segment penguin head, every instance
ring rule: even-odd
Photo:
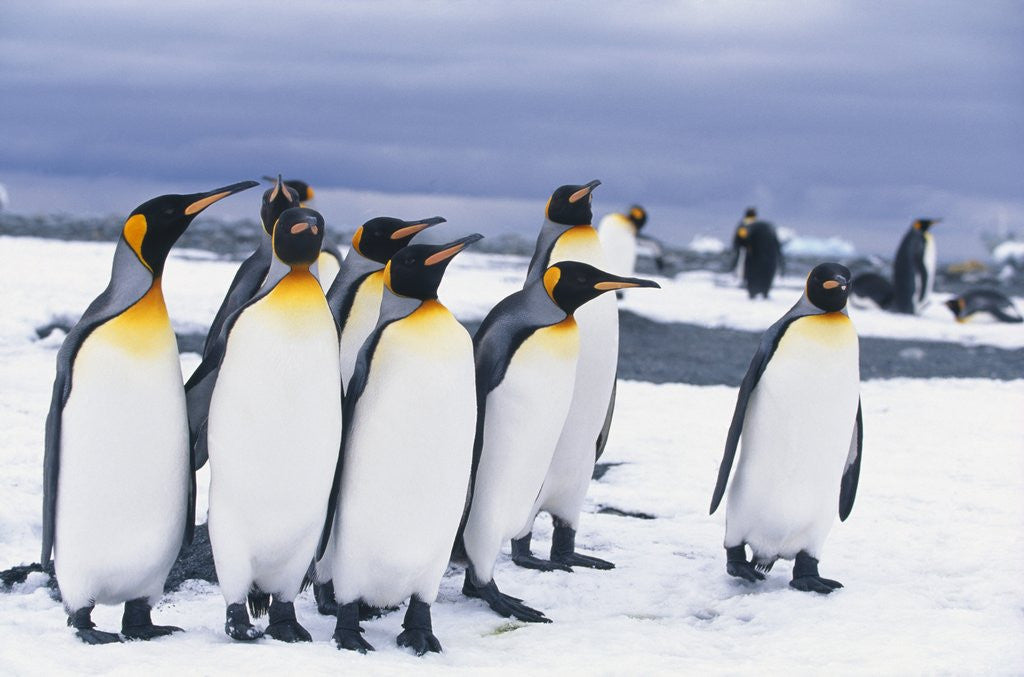
[[[436,299],[437,290],[447,266],[455,255],[468,245],[483,238],[481,234],[473,234],[455,241],[439,245],[408,245],[397,252],[388,262],[384,270],[384,283],[394,294],[423,300]]]
[[[264,192],[260,213],[262,224],[267,235],[272,235],[274,225],[282,212],[287,209],[300,206],[300,201],[297,193],[283,182],[279,174],[274,187]]]
[[[364,257],[385,265],[399,250],[408,245],[413,236],[425,229],[447,221],[442,217],[435,217],[414,221],[405,221],[390,217],[376,217],[363,224],[352,237],[352,245],[358,253]]]
[[[199,213],[212,204],[230,195],[258,185],[256,181],[245,181],[205,192],[183,195],[172,194],[156,197],[138,206],[125,221],[121,236],[134,252],[142,264],[157,278],[161,275],[166,258],[171,248]]]
[[[569,226],[588,225],[592,224],[591,193],[601,183],[598,179],[583,185],[565,185],[556,189],[546,205],[545,215],[551,222]]]
[[[845,307],[850,289],[851,274],[848,268],[837,263],[828,262],[817,265],[808,276],[806,286],[806,296],[816,307],[827,312],[836,312],[841,310]]]
[[[661,288],[656,282],[650,280],[617,276],[585,263],[574,261],[564,261],[549,266],[543,276],[543,284],[549,296],[566,314],[571,315],[583,304],[608,291],[636,287]]]
[[[647,213],[645,209],[639,205],[633,204],[626,214],[628,219],[632,222],[638,232],[647,222]]]
[[[941,219],[926,219],[920,218],[915,220],[913,224],[913,228],[922,232],[926,232],[932,225],[936,223],[941,222]]]
[[[749,225],[757,220],[757,212],[755,207],[748,207],[745,211],[742,222]]]
[[[303,203],[313,199],[314,195],[314,191],[310,185],[303,181],[295,179],[283,180],[284,185],[285,185],[296,193],[299,201]],[[268,181],[275,181],[274,177],[266,176],[262,177]],[[277,181],[281,180],[279,174]]]
[[[965,301],[961,296],[947,300],[945,303],[957,320],[962,320],[964,310],[966,305]]]
[[[294,207],[286,210],[278,217],[273,230],[273,248],[275,256],[284,263],[292,267],[308,267],[317,260],[323,242],[325,223],[320,213],[310,208]]]

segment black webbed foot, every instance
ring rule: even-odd
[[[126,639],[147,641],[155,638],[169,635],[175,632],[183,632],[181,628],[174,626],[157,626],[152,623],[151,616],[151,607],[146,599],[135,599],[125,603],[122,621],[122,634]]]
[[[728,574],[745,580],[754,583],[765,580],[765,574],[757,567],[746,559],[745,545],[741,544],[733,547],[726,548],[727,556],[727,562],[726,569]]]
[[[364,654],[376,649],[361,636],[362,630],[359,625],[360,605],[358,601],[338,606],[337,621],[333,638],[338,649],[354,651]]]
[[[325,583],[314,582],[313,586],[314,598],[316,602],[318,612],[322,615],[336,616],[338,607],[334,594],[333,580]]]
[[[571,566],[558,562],[554,562],[538,558],[533,555],[531,549],[531,544],[532,534],[529,533],[521,539],[515,539],[511,541],[512,551],[512,561],[518,566],[530,569],[544,571],[551,571],[558,570],[572,572]]]
[[[235,603],[227,605],[226,614],[225,631],[228,636],[235,640],[242,641],[252,641],[261,638],[264,633],[252,625],[250,619],[245,603]]]
[[[123,641],[119,634],[95,630],[95,625],[91,620],[91,613],[94,607],[89,606],[79,609],[68,617],[67,625],[76,629],[76,634],[84,643],[92,645],[115,643],[119,643]]]
[[[403,624],[404,631],[398,635],[396,641],[399,646],[411,648],[419,657],[429,652],[441,653],[442,649],[440,642],[432,632],[430,606],[413,596],[410,600]]]
[[[822,594],[829,594],[836,589],[844,587],[837,581],[820,577],[818,570],[818,560],[802,551],[797,554],[794,562],[793,575],[790,586],[798,590],[808,592],[814,592]]]
[[[577,566],[601,570],[609,570],[616,567],[612,562],[598,558],[579,554],[575,552],[575,530],[555,517],[551,551],[551,561],[568,567]]]
[[[474,576],[468,567],[466,574],[462,591],[467,597],[477,598],[486,602],[490,608],[503,617],[513,616],[517,619],[525,622],[550,623],[551,621],[544,613],[523,604],[522,600],[500,592],[493,579],[483,586],[479,586],[474,583]]]
[[[298,642],[311,642],[312,638],[309,632],[302,626],[298,622],[295,615],[293,602],[285,603],[274,599],[269,610],[269,624],[265,632],[269,636],[277,640],[291,643]]]

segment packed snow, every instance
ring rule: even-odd
[[[726,576],[723,543],[724,509],[711,518],[706,513],[737,391],[730,387],[621,382],[614,428],[603,462],[619,463],[592,485],[578,538],[580,549],[617,563],[616,570],[541,573],[516,567],[503,555],[494,574],[503,590],[548,613],[553,625],[528,625],[497,617],[482,602],[461,596],[462,570],[450,568],[433,609],[433,627],[446,652],[420,659],[395,646],[403,611],[364,623],[366,638],[378,652],[364,656],[337,651],[330,640],[334,619],[318,615],[309,591],[296,601],[297,614],[316,640],[312,645],[288,645],[265,639],[251,646],[234,643],[223,634],[223,600],[215,585],[196,581],[171,594],[154,610],[154,622],[182,626],[187,632],[151,642],[95,647],[80,644],[38,573],[0,598],[0,674],[322,672],[351,669],[388,675],[414,669],[430,675],[504,670],[611,674],[700,672],[1019,673],[1024,671],[1024,500],[1024,381],[901,379],[864,382],[862,389],[865,427],[864,462],[856,505],[849,520],[834,527],[822,558],[821,573],[847,586],[827,598],[788,589],[789,566],[781,561],[765,582],[755,587]],[[107,283],[113,245],[0,238],[5,263],[0,272],[6,303],[0,326],[0,427],[4,430],[4,468],[0,479],[0,568],[39,560],[43,429],[62,332],[38,340],[35,329],[59,318],[74,320]],[[663,282],[663,291],[627,295],[622,306],[655,319],[761,330],[789,308],[802,289],[802,278],[785,278],[768,301],[750,302],[734,282],[710,273],[688,273]],[[177,251],[166,264],[164,288],[172,320],[180,331],[203,331],[238,265],[199,252]],[[520,286],[525,272],[525,259],[465,253],[454,259],[440,296],[462,319],[479,319],[499,299]],[[950,340],[1020,348],[1021,327],[976,323],[956,325],[937,301],[922,318],[850,311],[861,334]],[[121,608],[99,607],[93,615],[100,629],[118,630]],[[535,550],[546,552],[551,528],[542,517],[535,532]],[[601,506],[654,516],[647,520],[597,512]],[[200,520],[205,520],[207,470],[200,474]],[[181,358],[186,376],[199,362],[195,354]]]

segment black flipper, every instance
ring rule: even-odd
[[[841,485],[839,505],[839,514],[841,521],[845,521],[852,510],[858,486],[862,455],[863,437],[862,409],[859,401],[851,443],[850,451],[841,481]]]
[[[617,374],[614,382],[605,419],[596,441],[595,465],[603,454],[608,440],[615,407],[617,387]]]

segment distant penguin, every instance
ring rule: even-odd
[[[917,314],[929,303],[934,285],[937,258],[934,240],[929,228],[942,219],[916,219],[901,241],[893,262],[893,277],[894,295],[892,309],[896,312],[908,314]]]
[[[891,307],[894,293],[892,283],[882,275],[872,272],[866,272],[857,275],[853,278],[849,297],[852,304],[857,307],[864,308],[873,308],[887,310]]]
[[[342,386],[347,388],[355,367],[359,350],[376,326],[384,288],[383,271],[386,264],[395,253],[407,245],[416,234],[432,226],[446,222],[443,217],[434,217],[411,222],[389,217],[376,217],[363,224],[353,235],[351,247],[342,265],[342,272],[328,289],[327,300],[340,331],[340,369]],[[333,616],[337,610],[331,577],[333,548],[328,548],[323,559],[316,562],[316,581],[314,585],[314,594],[319,613]]]
[[[329,289],[340,269],[342,258],[340,251],[335,245],[325,238],[322,245],[322,250],[316,262],[316,271],[324,292]],[[314,198],[315,192],[311,185],[304,181],[296,179],[283,180],[284,185],[296,194],[300,203],[298,206],[308,207]],[[264,176],[265,180],[274,181],[274,177]]]
[[[512,543],[513,561],[520,566],[545,570],[569,568],[575,566],[608,569],[615,567],[611,562],[578,554],[575,550],[575,536],[583,503],[597,457],[602,453],[614,408],[614,390],[618,357],[618,310],[614,296],[602,295],[579,309],[574,316],[579,329],[580,351],[576,372],[573,399],[547,474],[530,516]],[[601,182],[596,180],[583,185],[565,185],[555,190],[545,208],[545,218],[528,271],[524,289],[541,279],[551,264],[571,260],[590,264],[600,269],[606,265],[603,251],[596,231],[592,226],[591,193]],[[541,510],[552,515],[554,526],[550,562],[534,557],[531,551],[532,523]]]
[[[283,184],[279,175],[273,188],[266,190],[263,195],[260,213],[262,228],[260,243],[256,250],[242,262],[235,275],[209,329],[204,345],[203,353],[204,357],[212,345],[216,343],[224,323],[229,316],[251,299],[261,286],[267,275],[272,259],[272,230],[278,216],[286,209],[299,206],[298,194]]]
[[[791,587],[827,594],[842,584],[819,576],[817,565],[837,508],[842,521],[852,511],[861,467],[862,425],[859,391],[859,351],[857,334],[845,310],[851,272],[837,263],[822,263],[810,272],[803,297],[778,321],[765,332],[740,388],[712,501],[711,514],[718,508],[729,480],[741,434],[744,445],[733,477],[728,501],[725,542],[728,574],[753,582],[763,579],[777,559],[795,559]],[[751,547],[752,560],[748,562],[745,546]]]
[[[946,301],[946,305],[950,310],[958,322],[967,322],[977,313],[983,312],[989,314],[999,321],[1009,323],[1019,323],[1024,321],[1020,312],[1009,297],[997,291],[988,289],[973,289]]]
[[[324,220],[318,212],[307,208],[290,208],[281,214],[273,229],[273,264],[261,290],[243,307],[230,316],[209,358],[196,371],[199,388],[211,392],[206,433],[211,467],[209,532],[220,588],[227,604],[225,632],[235,640],[254,640],[263,634],[253,627],[244,604],[248,595],[251,610],[257,617],[267,611],[267,596],[273,596],[267,635],[286,642],[311,641],[309,633],[296,621],[293,603],[314,554],[326,512],[333,473],[338,461],[342,427],[342,392],[338,369],[337,330],[318,280],[311,270],[324,237]]]
[[[609,274],[585,263],[563,261],[550,266],[542,277],[500,302],[485,318],[474,338],[477,392],[477,429],[474,447],[472,498],[462,536],[468,564],[463,590],[465,595],[482,599],[497,613],[529,622],[549,622],[544,614],[499,591],[493,579],[494,564],[504,541],[520,534],[523,524],[533,520],[534,501],[541,488],[572,401],[580,345],[579,333],[573,314],[582,305],[607,291],[633,287],[658,287],[654,282]]]
[[[476,423],[476,402],[472,342],[468,333],[437,299],[437,288],[450,259],[481,235],[472,235],[444,245],[410,245],[397,252],[384,269],[385,290],[377,326],[361,350],[345,404],[345,433],[318,556],[322,556],[329,543],[340,544],[333,556],[333,578],[338,609],[334,639],[339,648],[364,652],[374,649],[361,635],[359,624],[359,602],[376,607],[395,605],[411,597],[397,644],[412,648],[418,655],[442,649],[431,628],[430,606],[436,598],[464,507],[469,480]]]
[[[751,207],[747,209],[742,220],[736,229],[733,242],[733,259],[730,268],[742,266],[742,278],[751,299],[761,296],[767,299],[777,273],[784,265],[782,247],[774,227],[771,223],[758,220],[756,209]]]
[[[628,276],[633,275],[638,251],[638,246],[641,242],[654,252],[654,259],[659,271],[664,270],[664,258],[661,245],[654,239],[640,234],[648,219],[647,211],[639,205],[633,205],[624,213],[612,213],[605,216],[600,222],[597,230],[606,258],[609,271],[617,275]]]
[[[67,335],[57,357],[57,371],[45,435],[42,563],[48,563],[52,551],[56,576],[70,624],[86,644],[121,642],[119,635],[96,630],[90,616],[95,604],[125,604],[121,635],[130,639],[149,639],[181,629],[152,624],[150,610],[163,594],[163,585],[182,544],[191,541],[195,494],[194,477],[190,468],[187,421],[178,350],[160,286],[165,262],[172,246],[201,211],[218,200],[258,184],[249,180],[200,194],[159,196],[137,207],[125,221],[115,252],[110,283]]]

